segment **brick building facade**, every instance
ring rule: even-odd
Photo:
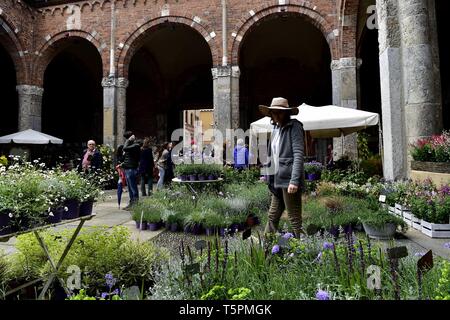
[[[101,142],[115,145],[121,142],[124,129],[131,129],[142,135],[156,135],[181,126],[183,109],[195,107],[199,109],[215,108],[214,119],[217,129],[246,127],[260,116],[256,110],[257,104],[268,104],[273,96],[286,96],[293,106],[305,103],[316,105],[332,104],[378,112],[382,115],[384,150],[384,173],[388,179],[408,176],[408,145],[417,138],[431,135],[449,127],[449,49],[442,39],[446,21],[440,15],[449,7],[445,0],[212,0],[87,0],[0,0],[0,109],[3,115],[0,121],[0,135],[31,128],[57,135],[68,141],[82,141],[92,137]],[[356,137],[350,136],[345,138],[344,149],[351,154],[356,150]],[[340,154],[341,140],[335,142],[335,154]],[[378,29],[370,28],[369,22],[378,22]]]

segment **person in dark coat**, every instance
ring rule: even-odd
[[[123,209],[128,211],[133,205],[137,203],[139,199],[139,195],[137,183],[138,175],[138,169],[140,158],[140,145],[135,141],[136,139],[134,135],[131,131],[127,131],[123,136],[127,139],[124,145],[123,150],[124,157],[123,162],[121,167],[125,170],[126,180],[127,185],[129,190],[130,202],[128,206]]]
[[[260,111],[266,116],[270,116],[275,126],[270,143],[269,149],[270,165],[271,172],[268,173],[269,190],[272,194],[271,203],[268,214],[268,222],[264,233],[273,233],[277,232],[280,218],[284,210],[286,209],[294,234],[297,237],[304,233],[302,229],[302,201],[301,203],[302,190],[305,190],[304,175],[304,131],[302,123],[295,119],[293,119],[289,116],[298,114],[298,108],[290,108],[286,99],[282,98],[274,98],[270,107],[264,106],[259,107]]]
[[[146,137],[143,142],[141,149],[139,168],[139,174],[141,177],[141,192],[142,196],[151,195],[153,190],[153,178],[154,162],[153,151],[150,145],[150,138]],[[148,184],[148,194],[146,188],[146,184]]]
[[[101,169],[102,165],[102,156],[98,149],[96,148],[96,144],[94,140],[90,140],[86,143],[88,148],[83,151],[81,158],[81,160],[78,167],[78,171],[81,172],[88,173],[92,173],[96,171]]]

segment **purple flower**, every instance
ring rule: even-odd
[[[279,253],[280,249],[279,245],[274,245],[272,249],[272,254],[276,254]]]
[[[113,295],[118,295],[119,294],[119,290],[117,289],[116,289],[110,293]]]
[[[330,250],[333,249],[334,245],[333,243],[328,242],[324,242],[323,247],[325,250],[330,249]]]
[[[450,242],[446,242],[448,243],[444,243],[443,247],[449,249],[450,249]]]
[[[108,293],[104,292],[101,294],[101,298],[103,299],[107,299],[106,298],[108,295]]]
[[[115,285],[116,281],[116,280],[111,273],[107,273],[105,276],[106,284],[110,289]]]
[[[319,300],[330,300],[329,293],[325,291],[321,290],[318,290],[316,294],[316,299]]]
[[[288,232],[289,233],[285,233],[282,237],[285,239],[289,239],[294,237],[294,235],[293,234]]]

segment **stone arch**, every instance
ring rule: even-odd
[[[332,24],[328,21],[309,3],[304,3],[304,1],[292,1],[290,4],[284,5],[261,4],[253,14],[248,13],[238,21],[240,22],[234,26],[234,30],[231,52],[231,60],[233,65],[238,65],[239,61],[239,52],[244,38],[248,31],[253,27],[261,20],[275,14],[284,13],[298,14],[308,20],[313,25],[320,30],[327,41],[330,49],[332,59],[338,58],[338,48],[336,42]],[[299,4],[295,4],[295,2],[299,2]]]
[[[4,28],[7,32],[6,41],[1,42],[1,43],[9,54],[14,63],[16,70],[16,78],[18,84],[25,84],[29,79],[29,75],[26,62],[24,56],[24,46],[21,40],[16,36],[15,32],[16,28],[11,21],[12,21],[4,11],[0,18],[0,27]]]
[[[42,86],[43,82],[44,73],[48,65],[52,59],[58,52],[60,48],[64,45],[65,40],[72,38],[81,38],[90,42],[98,51],[102,60],[102,64],[104,67],[106,59],[103,54],[103,49],[105,46],[97,34],[95,34],[82,30],[70,30],[57,33],[48,39],[41,47],[37,53],[32,65],[32,81],[37,85]]]
[[[145,35],[152,29],[167,22],[172,23],[182,24],[187,26],[198,32],[206,41],[210,49],[213,65],[219,65],[219,48],[214,36],[213,38],[208,30],[213,30],[208,28],[201,23],[198,23],[189,18],[178,16],[167,16],[165,17],[160,17],[150,20],[137,29],[128,36],[125,42],[120,44],[121,49],[116,59],[116,64],[118,72],[118,76],[128,78],[128,72],[129,64],[135,52],[142,46],[145,41]]]

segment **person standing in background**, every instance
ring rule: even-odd
[[[134,205],[138,202],[139,198],[138,186],[137,185],[138,169],[140,158],[140,147],[138,143],[136,143],[134,134],[130,131],[128,131],[123,135],[127,139],[125,143],[123,148],[124,156],[122,167],[125,171],[126,180],[128,188],[130,199],[129,205],[123,209],[128,210]]]
[[[144,196],[151,195],[153,190],[153,174],[154,164],[153,151],[150,145],[150,138],[146,137],[143,142],[141,149],[139,168],[139,173],[141,177],[141,195]],[[146,184],[148,184],[148,194],[146,188]]]

